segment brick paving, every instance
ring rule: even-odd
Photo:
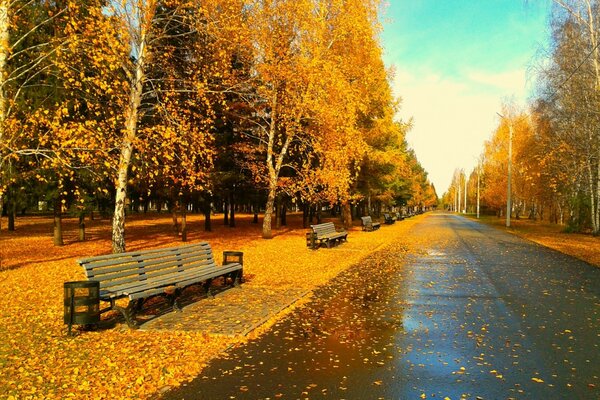
[[[298,289],[273,290],[272,288],[248,285],[242,285],[241,288],[233,288],[220,292],[213,298],[205,298],[197,299],[189,304],[184,306],[181,312],[168,312],[151,319],[141,325],[139,329],[148,331],[159,330],[201,331],[209,335],[245,336],[263,324],[269,319],[288,307],[310,292],[306,288]]]

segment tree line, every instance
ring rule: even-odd
[[[467,183],[468,204],[475,206],[477,181],[480,177],[482,206],[501,215],[506,208],[507,199],[508,157],[510,144],[512,170],[510,211],[515,218],[542,219],[565,225],[567,231],[600,233],[600,2],[596,0],[554,0],[551,17],[551,46],[542,58],[537,73],[537,91],[527,111],[508,104],[499,112],[501,119],[490,140],[485,143],[479,166],[468,177],[464,174],[454,180],[444,202],[451,204],[455,193]]]
[[[390,88],[391,73],[384,66],[379,38],[379,1],[375,0],[113,0],[0,0],[0,202],[13,225],[16,212],[27,204],[42,199],[52,202],[57,226],[64,209],[81,215],[96,209],[112,210],[112,251],[124,252],[126,211],[158,203],[184,214],[190,208],[210,216],[211,204],[220,204],[233,215],[235,204],[249,204],[253,210],[264,209],[262,237],[271,238],[272,214],[290,201],[306,209],[328,205],[339,207],[345,226],[359,214],[390,206],[425,207],[436,204],[435,190],[404,137],[411,124],[393,119],[399,105]]]

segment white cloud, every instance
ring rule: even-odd
[[[519,70],[496,73],[490,73],[483,71],[469,71],[462,77],[448,78],[429,71],[408,71],[397,68],[393,84],[395,94],[403,99],[399,115],[404,121],[414,117],[414,127],[407,137],[409,144],[415,151],[420,162],[426,170],[440,195],[448,189],[455,168],[464,168],[466,173],[470,173],[482,151],[484,141],[489,139],[498,121],[497,113],[501,108],[501,102],[512,95],[521,100],[525,95],[525,73]]]
[[[469,71],[465,76],[474,83],[478,83],[487,86],[496,91],[503,92],[516,96],[520,98],[524,98],[528,88],[526,85],[526,73],[524,69],[518,69],[516,70],[506,71],[498,73],[490,73],[483,71]]]

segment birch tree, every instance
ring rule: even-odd
[[[209,84],[222,70],[207,69],[201,51],[200,37],[207,31],[210,20],[209,11],[228,10],[239,3],[238,1],[218,1],[202,4],[180,0],[169,1],[147,0],[119,0],[105,5],[99,2],[74,12],[70,25],[77,40],[68,50],[72,57],[65,63],[64,74],[77,74],[67,79],[73,90],[77,89],[87,101],[86,107],[91,107],[104,116],[102,129],[111,145],[107,147],[109,156],[104,161],[106,168],[111,172],[115,188],[115,205],[112,227],[112,252],[125,252],[125,217],[128,187],[138,174],[131,174],[139,167],[145,177],[168,176],[171,180],[184,169],[191,173],[174,178],[193,186],[199,185],[211,164],[210,135],[206,124],[210,119],[210,100],[206,94],[213,89]],[[220,55],[225,59],[231,54],[225,52],[210,53]],[[79,65],[90,66],[86,72]],[[134,166],[134,160],[140,160],[141,164]]]
[[[556,44],[553,61],[564,78],[561,83],[556,82],[559,86],[550,86],[558,100],[571,105],[567,110],[571,110],[570,116],[565,119],[578,134],[578,138],[573,142],[580,145],[584,159],[582,160],[586,179],[586,189],[590,210],[590,223],[594,234],[600,233],[600,134],[597,115],[600,102],[600,4],[594,0],[554,0],[559,9],[554,11],[555,35]],[[579,53],[567,60],[559,57],[568,50],[579,49]],[[584,82],[587,81],[587,87],[570,93],[566,89]],[[569,98],[578,97],[578,101],[570,103]],[[590,74],[586,75],[587,70]]]

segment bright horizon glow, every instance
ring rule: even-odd
[[[402,99],[401,108],[398,117],[404,121],[413,120],[413,129],[407,134],[407,140],[440,196],[449,189],[454,169],[463,169],[468,175],[473,170],[483,149],[484,142],[489,139],[498,123],[498,115],[502,104],[512,100],[518,105],[525,106],[533,88],[534,75],[527,75],[536,54],[548,39],[547,20],[552,0],[525,1],[519,0],[488,0],[481,2],[466,0],[439,1],[435,0],[389,3],[383,18],[384,31],[381,35],[386,65],[395,71],[393,86],[394,94]]]

